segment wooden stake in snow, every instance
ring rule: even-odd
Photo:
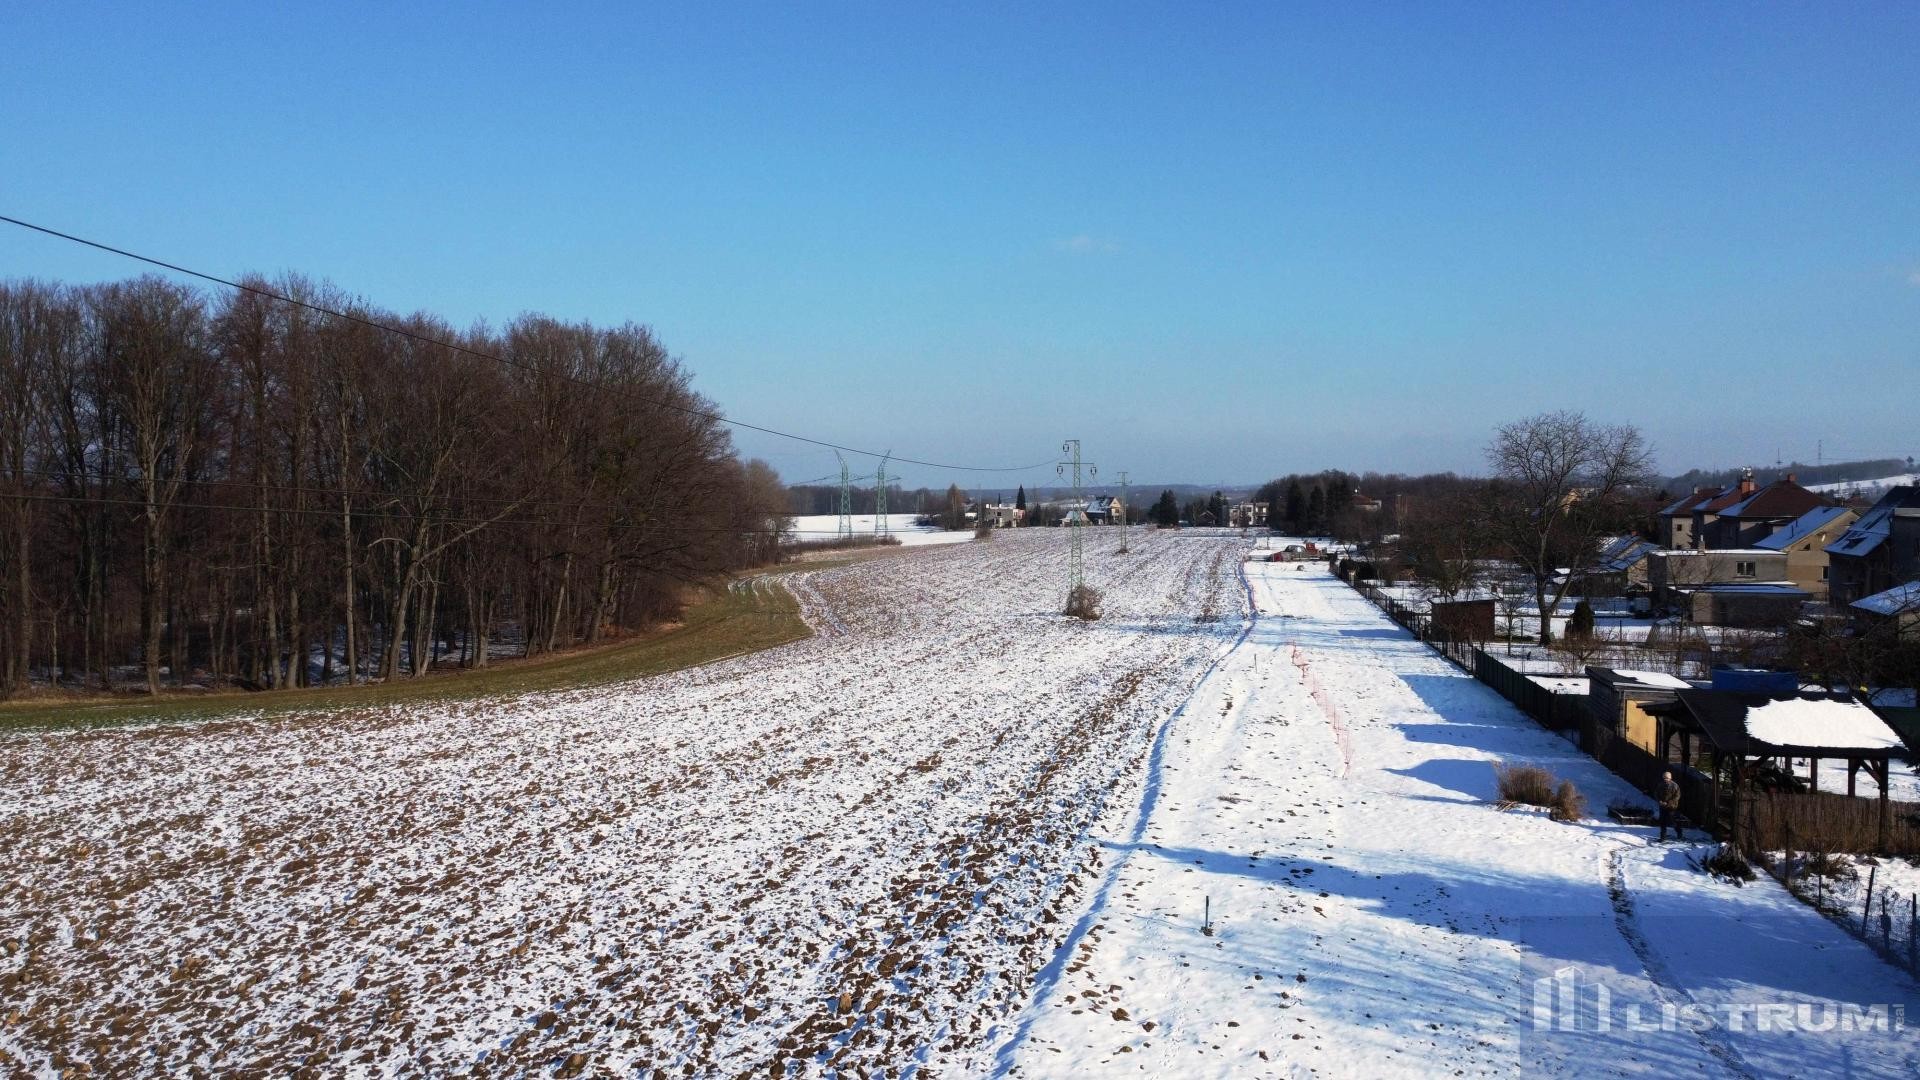
[[[1204,904],[1203,926],[1202,931],[1205,936],[1213,936],[1214,931],[1211,925],[1210,910],[1210,895],[1205,897]]]
[[[1871,914],[1874,884],[1874,880],[1877,873],[1877,864],[1870,867],[1869,881],[1866,888],[1862,919],[1862,935],[1867,934],[1869,929],[1868,923]]]

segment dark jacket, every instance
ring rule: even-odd
[[[1658,800],[1660,807],[1670,811],[1678,808],[1681,800],[1681,790],[1675,782],[1669,780],[1664,782]]]

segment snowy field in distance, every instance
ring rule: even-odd
[[[974,539],[971,530],[949,531],[914,524],[916,514],[887,514],[888,530],[904,547],[965,542]],[[798,541],[830,540],[837,535],[839,520],[838,515],[810,515],[791,518],[794,539]],[[865,537],[874,535],[877,515],[869,514],[850,515],[854,536]]]
[[[1857,494],[1870,499],[1876,499],[1893,487],[1920,484],[1920,473],[1910,473],[1869,480],[1847,481],[1806,485],[1811,491],[1844,496]]]

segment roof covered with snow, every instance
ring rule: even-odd
[[[1613,674],[1624,680],[1648,686],[1678,689],[1692,689],[1692,683],[1672,674],[1633,670],[1611,669]]]
[[[1789,582],[1776,582],[1728,583],[1715,583],[1696,585],[1674,586],[1672,590],[1685,596],[1697,593],[1761,595],[1809,599],[1811,594]]]
[[[1871,708],[1849,698],[1829,696],[1773,695],[1706,690],[1684,690],[1677,697],[1721,751],[1763,755],[1777,750],[1818,751],[1821,756],[1853,756],[1880,758],[1907,751],[1899,737]]]
[[[1836,505],[1816,507],[1778,529],[1770,536],[1753,545],[1758,549],[1784,552],[1793,545],[1803,541],[1851,513],[1851,508]]]
[[[1920,580],[1900,585],[1854,602],[1851,606],[1876,614],[1889,616],[1904,612],[1920,613]]]
[[[1842,537],[1826,547],[1827,553],[1851,556],[1862,556],[1870,553],[1891,534],[1893,516],[1896,510],[1920,508],[1920,486],[1899,486],[1891,489],[1856,521]]]
[[[1650,552],[1660,550],[1659,545],[1634,536],[1622,536],[1604,545],[1594,564],[1594,571],[1602,573],[1625,571],[1643,560]]]

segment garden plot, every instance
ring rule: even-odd
[[[1067,554],[1065,530],[1032,530],[805,574],[796,584],[818,636],[770,651],[630,684],[447,705],[0,738],[0,1073],[282,1073],[443,1075],[477,1065],[490,1074],[658,1071],[771,1075],[927,1067],[939,1074],[977,1072],[1085,902],[1104,850],[1093,841],[1137,807],[1153,737],[1244,625],[1236,539],[1137,534],[1125,556],[1090,542],[1087,577],[1106,594],[1100,623],[1060,618]]]

